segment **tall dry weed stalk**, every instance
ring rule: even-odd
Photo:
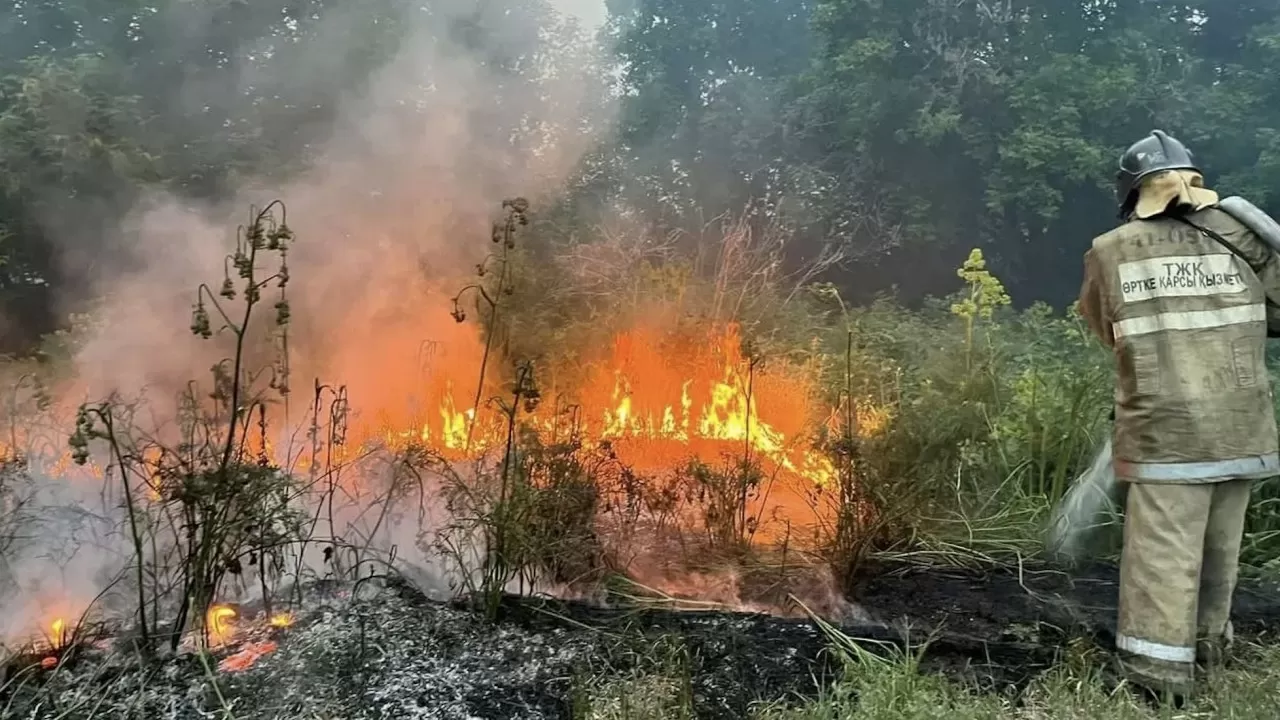
[[[289,282],[288,253],[294,239],[282,203],[276,202],[251,212],[249,224],[238,229],[235,250],[226,257],[226,275],[217,290],[201,283],[192,312],[191,332],[205,340],[231,335],[231,355],[213,365],[211,387],[202,390],[192,381],[177,400],[177,429],[144,425],[144,407],[116,396],[80,407],[70,441],[76,463],[86,464],[94,446],[105,447],[108,456],[106,478],[116,486],[126,514],[126,529],[132,550],[137,624],[143,647],[151,648],[154,640],[166,639],[175,650],[189,625],[199,629],[228,577],[257,582],[266,598],[271,583],[284,573],[286,554],[302,541],[303,523],[295,504],[305,490],[272,462],[267,430],[267,409],[285,401],[290,393],[287,348],[290,309],[286,290]],[[266,329],[279,354],[270,368],[250,369],[246,359],[262,328],[254,321],[266,303],[274,310]]]
[[[502,594],[513,579],[523,578],[527,568],[524,538],[528,523],[526,502],[528,485],[527,470],[520,446],[521,413],[533,413],[541,399],[531,362],[517,363],[508,397],[496,396],[481,404],[488,385],[488,370],[497,340],[511,331],[504,321],[505,300],[513,293],[515,277],[514,259],[518,229],[528,225],[528,201],[519,197],[502,202],[503,219],[493,225],[491,239],[498,248],[477,265],[478,280],[464,287],[453,299],[452,317],[459,323],[466,322],[467,314],[460,303],[467,292],[472,292],[483,322],[485,342],[464,452],[472,450],[477,426],[487,408],[495,407],[502,420],[501,457],[494,466],[481,459],[475,463],[476,482],[465,483],[456,471],[446,465],[446,498],[452,521],[437,537],[437,547],[457,564],[465,588],[480,599],[487,618],[496,619]],[[480,557],[477,569],[471,559]]]
[[[467,440],[463,450],[470,451],[473,442],[475,425],[479,416],[480,403],[484,393],[488,367],[493,350],[495,339],[505,332],[503,321],[503,300],[513,293],[514,270],[512,262],[517,229],[528,224],[527,213],[530,204],[523,198],[503,200],[502,206],[505,213],[503,221],[493,226],[491,238],[493,243],[499,246],[498,251],[487,255],[477,266],[477,274],[482,280],[464,287],[453,299],[452,315],[457,322],[464,322],[467,316],[460,304],[462,297],[469,291],[475,291],[477,310],[485,311],[485,344],[480,367],[476,393],[472,407],[476,410],[468,424]],[[491,276],[494,271],[490,264],[496,265],[497,278],[488,283],[484,282],[485,276]]]
[[[796,238],[779,216],[752,202],[735,214],[725,214],[713,219],[703,230],[704,239],[698,245],[716,250],[711,273],[715,287],[711,307],[711,317],[719,323],[740,322],[750,315],[768,316],[789,303],[814,279],[843,262],[846,256],[840,247],[825,247],[812,259],[788,267],[787,255],[794,251],[790,246]],[[770,297],[776,305],[748,309],[749,301]]]
[[[517,358],[503,392],[494,392],[484,403],[478,402],[471,422],[472,438],[466,446],[479,455],[464,472],[457,464],[440,462],[432,468],[441,474],[450,521],[435,537],[434,547],[457,567],[462,590],[480,602],[487,617],[493,619],[499,612],[502,594],[517,582],[519,592],[543,585],[576,586],[599,579],[611,563],[596,530],[602,513],[623,521],[639,512],[636,479],[607,446],[584,450],[580,424],[580,407],[556,397],[550,425],[528,423],[544,399],[533,361]],[[517,278],[515,263],[519,246],[518,230],[528,224],[528,202],[518,198],[503,202],[504,218],[493,227],[493,241],[500,247],[478,266],[479,281],[465,287],[454,300],[453,317],[460,323],[468,318],[460,303],[464,293],[473,291],[486,334],[486,352],[481,364],[476,398],[482,398],[494,384],[486,372],[496,352],[511,360],[509,340],[523,330],[506,304]],[[485,453],[473,437],[482,415],[500,421],[487,426],[495,429]]]

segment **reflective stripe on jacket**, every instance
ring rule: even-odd
[[[1094,332],[1115,352],[1117,369],[1114,453],[1117,478],[1130,481],[1160,483],[1199,483],[1280,475],[1280,458],[1272,392],[1265,364],[1265,345],[1270,305],[1280,304],[1280,261],[1251,231],[1222,211],[1212,206],[1185,216],[1195,225],[1211,229],[1235,246],[1250,262],[1243,261],[1215,239],[1171,216],[1135,220],[1095,239],[1085,258],[1085,274],[1079,309]]]

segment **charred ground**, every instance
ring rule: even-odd
[[[242,672],[219,670],[218,660],[245,646],[241,643],[204,661],[190,653],[145,663],[128,650],[128,642],[79,647],[54,668],[11,664],[3,697],[5,718],[175,718],[232,717],[242,720],[289,718],[587,718],[585,688],[604,679],[661,674],[681,679],[673,689],[697,718],[744,718],[759,704],[813,700],[842,670],[830,637],[813,621],[756,614],[675,611],[641,603],[613,604],[507,597],[494,624],[462,604],[436,602],[396,577],[362,583],[353,593],[320,586],[288,630],[263,629],[239,639],[248,644],[270,638],[279,646]],[[1114,568],[1098,567],[1069,575],[1047,567],[978,570],[883,566],[862,583],[856,599],[875,622],[841,626],[841,630],[874,654],[892,653],[891,648],[924,647],[921,670],[960,680],[981,692],[1012,694],[1061,661],[1071,638],[1108,639],[1117,596]],[[1280,625],[1280,596],[1270,587],[1249,581],[1239,592],[1235,620],[1242,640],[1264,637]]]

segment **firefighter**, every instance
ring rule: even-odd
[[[1206,187],[1191,151],[1175,139],[1157,129],[1123,153],[1116,183],[1122,226],[1096,238],[1086,255],[1079,307],[1091,330],[1114,352],[1117,369],[1113,439],[1115,476],[1127,485],[1116,646],[1118,666],[1124,679],[1160,696],[1184,699],[1192,693],[1197,673],[1220,665],[1233,639],[1229,613],[1237,580],[1239,554],[1252,481],[1280,475],[1280,459],[1272,391],[1264,361],[1271,314],[1280,306],[1280,261],[1257,235],[1217,206],[1218,196]]]

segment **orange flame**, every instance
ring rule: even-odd
[[[784,366],[765,368],[753,366],[742,354],[738,327],[730,325],[722,331],[676,338],[651,329],[636,329],[616,336],[609,356],[596,361],[580,387],[563,389],[580,397],[581,414],[576,429],[589,441],[629,439],[664,440],[686,445],[701,440],[742,443],[755,451],[780,461],[800,447],[808,425],[815,420],[815,378],[803,368]],[[447,449],[464,448],[468,427],[475,417],[475,408],[459,410],[452,380],[446,380],[438,403],[440,422],[427,421],[416,434],[431,445]],[[502,440],[499,422],[481,420],[473,432],[472,447],[477,450]],[[544,404],[533,416],[532,425],[554,429],[553,409]]]
[[[793,491],[775,496],[769,503],[789,503],[795,512],[813,514],[803,496],[816,486],[830,485],[837,475],[833,464],[810,440],[825,421],[839,421],[836,413],[820,401],[817,369],[778,358],[754,362],[744,354],[738,326],[730,325],[679,334],[644,325],[617,334],[609,346],[589,356],[586,364],[576,368],[539,369],[537,380],[544,399],[534,411],[521,410],[520,424],[538,431],[544,438],[562,441],[573,435],[588,449],[608,443],[619,459],[638,471],[662,473],[685,465],[691,458],[714,465],[747,455],[773,477],[780,477]],[[427,374],[412,382],[390,370],[383,383],[417,385],[427,409],[412,418],[393,419],[392,408],[377,408],[378,423],[361,427],[354,422],[346,439],[348,449],[376,440],[398,448],[417,441],[452,460],[473,457],[501,446],[506,438],[505,418],[488,406],[478,413],[465,389],[478,368],[464,352],[457,359],[438,357]],[[880,432],[888,421],[888,411],[859,401],[855,409],[858,435],[868,436]],[[386,399],[392,394],[375,381],[371,394]],[[489,387],[482,397],[507,396],[508,391]]]
[[[752,452],[818,484],[829,478],[816,457],[805,458],[803,439],[814,417],[816,395],[813,378],[794,366],[761,367],[742,355],[738,327],[730,327],[700,336],[673,337],[642,328],[617,336],[607,363],[590,376],[582,394],[586,437],[645,443],[644,461],[669,464],[694,456],[706,461],[717,460],[723,452]],[[597,430],[592,425],[593,416],[601,419]]]
[[[589,448],[608,442],[621,461],[642,472],[668,471],[695,459],[712,465],[747,455],[766,466],[766,473],[783,478],[792,488],[773,497],[769,503],[790,505],[784,514],[814,513],[803,497],[807,490],[832,483],[837,474],[831,461],[808,440],[833,411],[819,402],[818,375],[814,368],[776,360],[764,364],[744,356],[739,327],[731,326],[681,335],[643,326],[618,334],[607,349],[565,383],[554,377],[538,377],[544,400],[533,412],[523,412],[520,421],[548,438],[564,439],[572,434]],[[415,438],[445,456],[459,460],[502,445],[507,431],[499,414],[490,410],[477,417],[476,409],[459,404],[454,380],[468,377],[474,368],[439,366],[429,381],[436,394],[436,417],[427,416],[413,432],[389,425],[379,435],[394,447]],[[862,403],[856,409],[859,435],[871,435],[882,430],[888,418],[887,411]],[[563,397],[576,401],[576,411],[569,415]]]

